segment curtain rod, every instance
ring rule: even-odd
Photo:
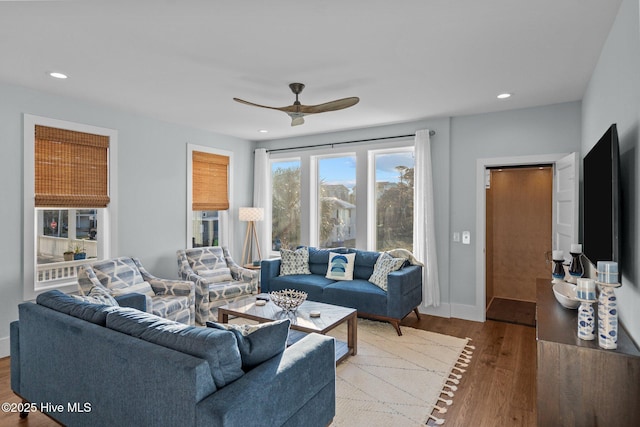
[[[406,134],[408,135],[403,135],[384,137],[365,139],[339,142],[318,144],[314,145],[282,148],[266,150],[267,153],[272,152],[286,151],[290,150],[307,149],[311,148],[331,146],[347,144],[367,142],[384,140],[402,138],[415,137],[415,134]],[[430,136],[434,136],[436,131],[430,130],[429,133]]]

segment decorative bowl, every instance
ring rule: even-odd
[[[271,301],[277,306],[286,312],[293,312],[305,301],[307,297],[307,292],[297,290],[289,289],[279,291],[274,291],[270,292]]]
[[[563,307],[571,309],[576,309],[580,305],[580,301],[577,299],[576,290],[576,286],[565,282],[561,282],[553,284],[553,291],[556,299]]]

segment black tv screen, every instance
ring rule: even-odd
[[[619,262],[620,244],[620,207],[619,162],[619,144],[616,124],[613,124],[584,158],[583,163],[583,253],[593,265],[600,261],[614,261]]]

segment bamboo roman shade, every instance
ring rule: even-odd
[[[108,162],[109,136],[104,136],[44,126],[35,125],[35,207],[103,208],[109,204],[108,180]]]
[[[229,157],[215,154],[193,151],[192,156],[192,210],[196,211],[215,210],[226,210],[229,208],[228,185],[228,173]]]

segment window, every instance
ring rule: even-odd
[[[402,248],[413,251],[413,219],[414,197],[414,166],[415,162],[413,150],[400,151],[394,150],[393,151],[373,152],[375,175],[375,220],[376,230],[375,237],[376,241],[374,246],[377,251],[384,251],[398,248]]]
[[[187,180],[188,184],[187,217],[187,247],[198,247],[228,245],[228,240],[230,196],[231,192],[229,177],[231,173],[232,154],[229,152],[208,147],[187,144]]]
[[[301,242],[301,165],[300,160],[296,159],[292,160],[271,161],[272,197],[272,250],[278,252],[281,248],[290,249],[295,249]]]
[[[318,246],[328,248],[342,246],[354,248],[356,239],[356,214],[355,195],[356,173],[356,159],[355,155],[334,157],[317,157],[318,169],[317,184],[319,188],[317,193],[318,197],[317,203],[319,207],[318,218]]]
[[[111,235],[115,195],[111,190],[114,186],[117,132],[113,130],[33,116],[24,115],[25,196],[24,203],[25,220],[24,235],[24,298],[28,301],[44,290],[56,288],[66,291],[76,291],[76,266],[87,261],[109,257],[113,239]]]
[[[371,145],[360,144],[324,149],[307,149],[295,152],[295,158],[291,158],[291,151],[271,155],[271,183],[273,256],[281,247],[294,248],[299,245],[308,245],[327,248],[339,246],[356,247],[371,250],[387,250],[397,248],[405,248],[413,251],[413,171],[414,167],[413,140],[405,139]]]

